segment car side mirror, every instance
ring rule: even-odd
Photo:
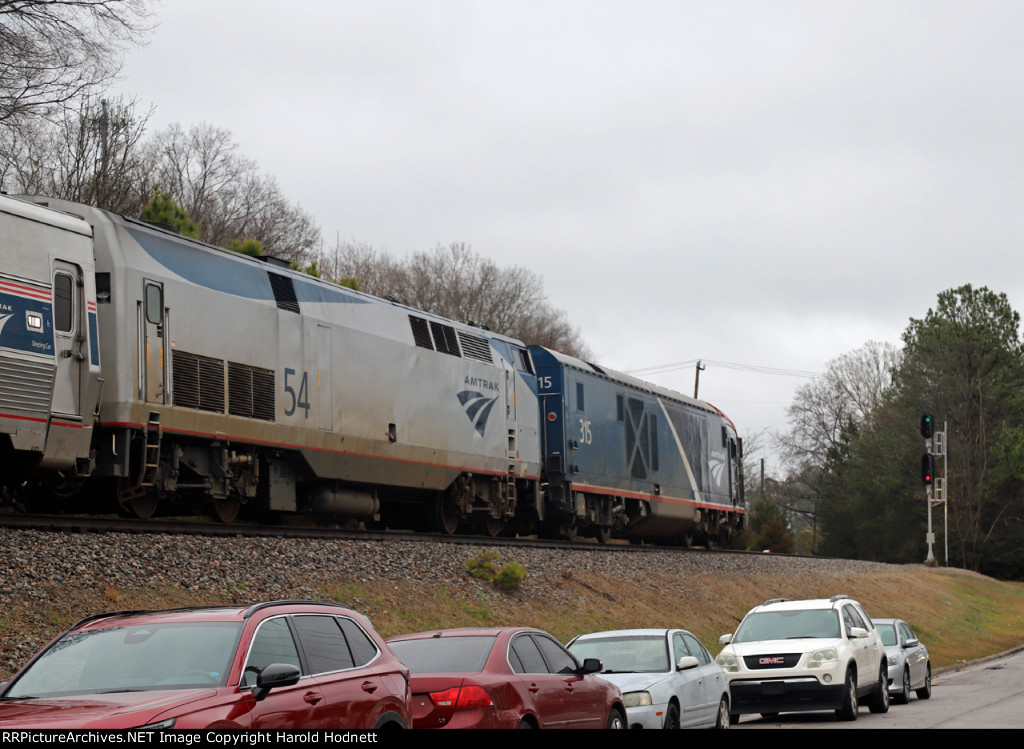
[[[601,660],[596,658],[586,658],[583,663],[582,668],[582,674],[587,675],[585,674],[597,673],[603,670],[603,664]]]
[[[271,689],[281,687],[295,685],[301,677],[301,670],[296,665],[278,663],[269,665],[262,670],[257,677],[257,682],[252,691],[253,695],[257,701],[262,701],[269,693]]]
[[[696,667],[700,664],[696,657],[692,656],[681,656],[676,666],[677,670],[681,671]]]
[[[868,633],[866,629],[859,627],[850,627],[850,638],[864,638],[868,637]]]
[[[909,648],[916,647],[919,643],[918,639],[912,638],[903,642],[903,648]]]
[[[733,633],[727,633],[729,634],[724,634],[718,639],[718,643],[722,645],[728,645],[732,641]]]

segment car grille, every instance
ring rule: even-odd
[[[747,668],[751,670],[792,668],[797,665],[801,657],[802,653],[789,653],[785,654],[764,654],[744,656],[744,662]]]

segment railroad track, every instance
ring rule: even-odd
[[[542,539],[531,537],[506,538],[483,535],[448,535],[395,530],[361,530],[334,528],[312,525],[270,525],[250,523],[228,524],[200,517],[168,517],[145,520],[108,515],[34,514],[8,511],[0,510],[0,528],[20,529],[72,533],[172,534],[221,537],[248,537],[369,540],[382,541],[418,541],[426,540],[462,545],[586,550],[609,553],[648,553],[653,552],[751,554],[760,553],[737,550],[710,550],[674,546],[634,545],[619,540],[601,544],[592,539],[577,541]]]

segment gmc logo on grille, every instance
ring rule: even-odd
[[[784,657],[768,657],[766,658],[759,658],[759,665],[777,665],[784,664]]]

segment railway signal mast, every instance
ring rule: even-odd
[[[921,460],[921,476],[926,488],[926,498],[928,506],[928,527],[926,539],[928,549],[926,563],[935,564],[933,549],[935,538],[933,530],[932,513],[933,507],[942,505],[944,517],[945,562],[948,566],[948,514],[946,501],[947,455],[946,424],[944,422],[942,431],[935,431],[932,416],[925,413],[921,419],[920,432],[925,441],[925,452]],[[942,477],[936,475],[936,458],[942,458]]]

